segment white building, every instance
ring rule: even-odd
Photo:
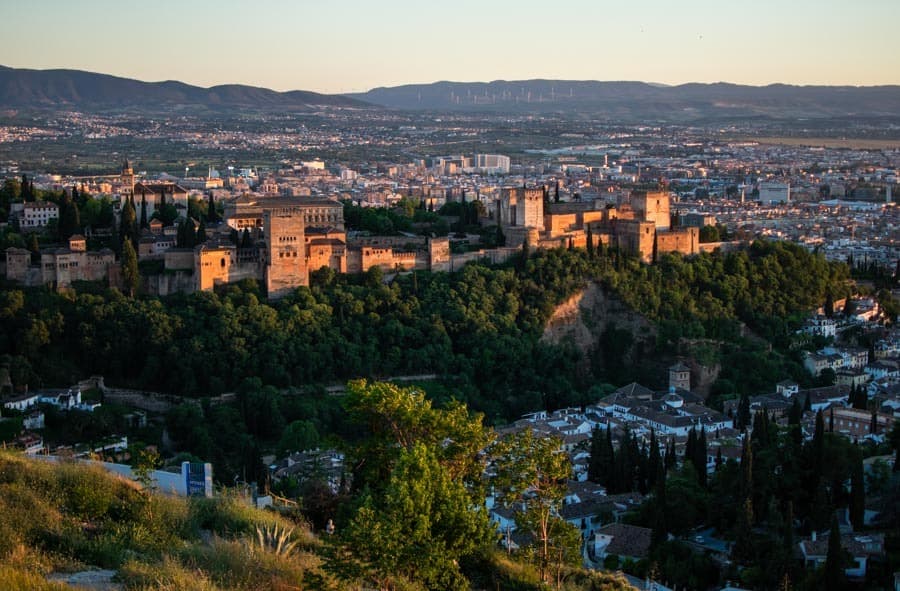
[[[475,159],[475,167],[477,171],[487,174],[508,174],[510,170],[510,160],[507,156],[495,154],[476,154]]]
[[[774,182],[759,182],[759,201],[763,204],[786,203],[790,203],[790,185],[786,183]]]

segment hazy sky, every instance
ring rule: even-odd
[[[560,0],[542,1],[461,0],[442,2],[431,0],[256,0],[248,3],[235,0],[0,0],[6,26],[0,46],[0,64],[14,67],[83,69],[152,81],[174,79],[203,86],[240,82],[280,90],[303,89],[324,92],[348,92],[386,86],[442,80],[477,81],[539,78],[646,81],[668,83],[724,81],[757,85],[778,82],[798,84],[900,84],[900,0]]]

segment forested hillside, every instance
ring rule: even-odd
[[[377,268],[359,276],[343,276],[324,269],[313,274],[311,285],[278,302],[268,303],[253,282],[229,286],[220,291],[163,298],[129,297],[88,284],[66,293],[9,286],[0,293],[0,354],[6,355],[15,386],[68,385],[91,374],[105,375],[107,382],[190,396],[205,396],[233,390],[249,376],[279,388],[346,381],[351,378],[433,373],[452,377],[453,392],[492,419],[507,419],[542,406],[553,408],[580,402],[593,384],[626,380],[639,374],[641,359],[631,368],[618,363],[630,343],[628,334],[602,335],[590,372],[577,369],[579,355],[571,346],[542,344],[539,337],[555,306],[592,280],[659,325],[659,350],[674,352],[681,337],[708,338],[743,345],[741,351],[752,352],[761,345],[744,339],[743,323],[764,339],[783,345],[804,314],[823,303],[828,293],[837,298],[846,292],[847,267],[828,263],[798,246],[760,242],[743,251],[686,258],[671,254],[650,267],[613,251],[556,250],[539,252],[503,267],[470,265],[455,274],[419,272],[398,276],[387,282]],[[764,349],[755,380],[733,388],[764,386],[798,372],[798,366]]]

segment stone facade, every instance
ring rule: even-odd
[[[265,284],[270,298],[282,297],[297,287],[308,285],[308,268],[306,258],[304,213],[301,206],[284,203],[266,209],[263,214],[263,228],[266,246],[265,273]]]

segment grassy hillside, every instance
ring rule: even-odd
[[[336,582],[322,570],[321,543],[306,529],[272,513],[252,509],[236,498],[191,500],[144,494],[133,483],[111,476],[100,469],[76,463],[51,464],[0,451],[0,587],[9,591],[69,589],[65,584],[47,582],[47,575],[98,568],[118,570],[117,579],[128,590],[175,590],[339,588]],[[257,531],[287,531],[295,546],[290,553],[279,552],[259,542]]]
[[[98,569],[116,570],[114,581],[127,591],[169,591],[361,589],[366,572],[350,572],[338,557],[348,549],[339,550],[316,537],[307,527],[271,512],[252,509],[236,496],[191,500],[144,493],[134,483],[109,475],[100,468],[72,462],[57,464],[34,459],[12,452],[0,451],[0,589],[7,591],[60,591],[76,588],[49,579],[55,575]],[[544,589],[532,567],[509,560],[504,553],[493,552],[465,568],[474,589]],[[566,568],[562,574],[567,582],[562,588],[574,591],[585,589],[617,591],[631,588],[621,576]],[[419,590],[419,586],[400,579],[389,581],[392,589]]]

